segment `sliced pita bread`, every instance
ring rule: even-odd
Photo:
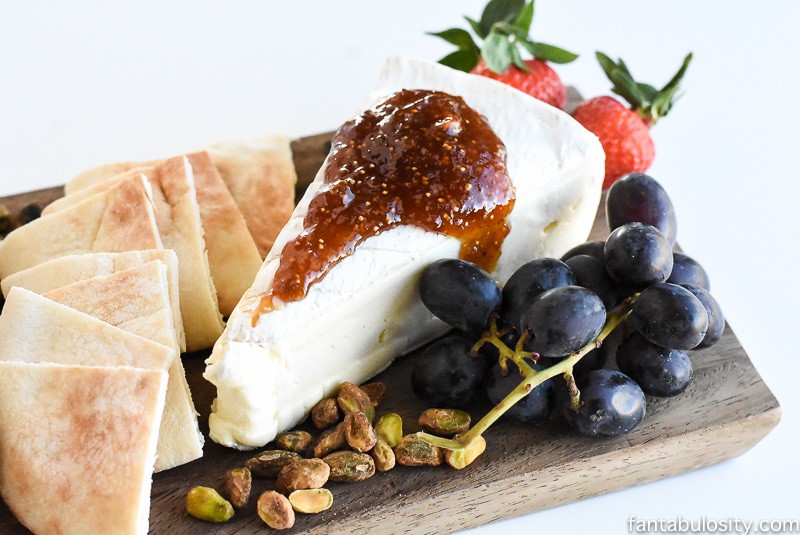
[[[42,209],[42,217],[51,214],[78,203],[94,195],[108,190],[118,183],[125,180],[138,175],[142,175],[146,177],[148,173],[152,171],[153,166],[147,166],[143,165],[128,169],[121,173],[93,184],[72,194],[56,199]]]
[[[155,218],[149,184],[143,175],[136,175],[119,183],[109,190],[92,196],[62,211],[35,220],[11,232],[0,244],[0,280],[12,274],[50,259],[70,254],[93,252],[114,252],[130,250],[163,248]]]
[[[292,157],[289,141],[285,136],[272,135],[249,140],[243,140],[220,142],[209,146],[207,150],[240,210],[255,241],[262,259],[266,256],[279,232],[288,221],[294,209],[297,177]]]
[[[289,219],[294,207],[295,194],[294,190],[297,178],[289,142],[284,135],[268,135],[256,139],[219,142],[207,148],[208,153],[242,214],[262,258],[269,252],[278,233]],[[91,185],[140,166],[153,165],[152,162],[130,162],[107,164],[90,169],[73,178],[64,188],[68,196]]]
[[[0,318],[0,361],[45,362],[94,366],[128,366],[147,369],[166,370],[170,367],[175,357],[174,349],[128,332],[81,312],[19,287],[13,287],[9,293]]]
[[[158,260],[165,264],[169,291],[169,299],[172,310],[172,317],[180,351],[185,351],[185,337],[180,309],[178,263],[176,252],[170,249],[154,249],[139,251],[129,251],[117,253],[90,253],[64,256],[50,260],[11,275],[0,282],[3,294],[7,296],[12,287],[19,286],[39,294],[45,294],[51,291],[80,281],[112,274]]]
[[[220,311],[225,317],[229,316],[240,299],[253,282],[262,262],[259,251],[243,217],[232,196],[213,164],[206,151],[188,154],[194,175],[197,193],[197,198],[208,251],[208,260],[212,278],[217,290]]]
[[[167,380],[164,371],[122,367],[91,367],[74,365],[15,362],[0,362],[0,494],[21,523],[38,535],[84,535],[88,533],[102,533],[106,535],[145,535],[148,531],[149,508],[153,463]]]
[[[148,176],[152,186],[156,220],[165,248],[174,249],[178,256],[180,300],[188,351],[195,351],[211,347],[221,334],[224,326],[218,305],[215,287],[210,272],[197,201],[193,172],[188,159],[183,155],[160,162]]]
[[[90,315],[124,330],[173,348],[175,356],[170,367],[165,409],[161,423],[155,468],[156,472],[172,468],[202,457],[203,437],[199,430],[197,416],[179,353],[178,341],[175,333],[169,297],[166,267],[161,261],[154,261],[130,269],[72,284],[47,293],[45,297]]]
[[[220,311],[224,316],[229,316],[241,297],[252,283],[261,265],[261,257],[244,219],[226,186],[206,152],[202,151],[186,155],[192,168],[201,223],[203,228],[210,272],[216,289]],[[141,166],[102,180],[54,201],[43,210],[44,215],[56,212],[80,201],[90,195],[105,190],[134,173],[142,173],[148,176],[154,168]],[[126,164],[112,164],[107,168],[115,170]],[[102,177],[99,172],[95,176]]]

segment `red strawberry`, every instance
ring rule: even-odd
[[[566,103],[566,92],[563,84],[555,71],[545,62],[566,63],[578,58],[575,54],[548,44],[533,41],[529,35],[533,14],[533,0],[527,3],[523,0],[489,0],[479,21],[466,18],[475,34],[484,41],[479,47],[468,30],[454,28],[432,34],[456,45],[458,50],[441,59],[440,63],[463,71],[485,76],[501,81],[552,105],[563,109]],[[520,46],[535,58],[531,60],[523,60],[520,50]]]
[[[620,59],[617,64],[599,51],[596,56],[602,67],[614,85],[612,91],[620,95],[632,105],[630,109],[610,96],[595,97],[580,104],[572,113],[573,117],[590,131],[597,135],[606,154],[605,173],[603,188],[607,188],[623,175],[634,172],[644,172],[650,167],[655,155],[655,147],[649,131],[650,127],[671,110],[679,85],[692,58],[692,54],[687,55],[680,69],[661,90],[657,90],[652,86],[634,81],[624,62]]]
[[[610,96],[599,96],[583,102],[573,112],[573,117],[590,131],[597,135],[606,154],[604,188],[610,187],[612,183],[625,174],[633,172],[644,172],[650,167],[655,155],[655,147],[649,131],[649,127],[637,113]]]
[[[499,74],[491,70],[483,60],[469,72],[488,77],[505,83],[553,106],[564,109],[567,99],[565,87],[558,75],[545,61],[537,59],[532,59],[523,61],[528,70],[524,71],[515,65],[511,65],[504,73]]]

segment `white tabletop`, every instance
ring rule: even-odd
[[[631,516],[641,519],[746,520],[799,519],[795,486],[800,473],[795,441],[800,420],[800,353],[795,345],[798,302],[798,224],[794,207],[800,195],[796,129],[800,119],[794,93],[800,85],[800,38],[795,27],[800,17],[800,3],[789,0],[757,3],[678,0],[666,2],[539,0],[533,36],[583,54],[574,64],[555,67],[564,80],[588,96],[608,94],[609,86],[593,57],[595,49],[624,58],[639,79],[663,85],[689,50],[696,54],[685,81],[685,93],[671,114],[653,129],[658,154],[651,172],[668,190],[678,210],[680,244],[710,271],[713,292],[754,363],[783,406],[783,421],[766,439],[745,455],[714,467],[481,528],[478,533],[627,533]],[[379,2],[363,0],[344,2],[194,1],[166,2],[142,0],[125,4],[95,1],[37,3],[0,0],[0,196],[60,184],[84,168],[109,161],[157,157],[199,147],[217,140],[277,131],[296,136],[328,131],[347,119],[366,95],[386,55],[406,55],[435,60],[448,52],[448,46],[423,33],[463,25],[461,15],[480,16],[484,0]]]

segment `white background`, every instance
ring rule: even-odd
[[[592,56],[595,49],[624,58],[638,78],[659,85],[666,81],[689,50],[696,54],[685,81],[685,93],[672,114],[653,129],[658,154],[651,172],[668,189],[678,210],[681,246],[704,264],[712,277],[712,289],[747,352],[783,406],[783,421],[764,441],[740,458],[703,470],[482,528],[479,533],[626,533],[629,517],[783,519],[800,517],[797,506],[800,352],[797,348],[798,288],[798,223],[795,208],[800,191],[797,89],[800,85],[800,39],[797,32],[800,2],[675,1],[539,1],[532,35],[583,54],[574,64],[556,67],[564,81],[588,96],[608,93],[609,86]],[[107,161],[158,157],[203,146],[217,140],[276,131],[296,136],[331,130],[350,116],[371,86],[385,56],[401,54],[436,60],[450,49],[424,33],[462,24],[461,14],[479,17],[484,0],[311,2],[234,1],[130,2],[0,2],[0,196],[63,183],[81,169]]]

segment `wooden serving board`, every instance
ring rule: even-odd
[[[760,441],[780,420],[780,406],[754,368],[731,329],[727,326],[721,341],[712,348],[692,353],[695,377],[686,392],[672,399],[648,398],[646,420],[630,434],[618,438],[594,439],[573,434],[564,422],[557,419],[535,426],[499,421],[485,435],[489,448],[474,464],[458,473],[449,467],[425,468],[400,467],[356,484],[329,483],[335,501],[332,509],[317,515],[297,515],[296,526],[286,533],[410,534],[447,533],[551,507],[718,463],[743,453]],[[187,515],[184,508],[187,491],[195,485],[219,486],[226,470],[241,465],[256,452],[237,452],[206,440],[204,458],[153,477],[150,533],[159,535],[261,533],[267,529],[254,510],[258,493],[273,487],[273,480],[255,480],[250,504],[226,524],[206,524]],[[411,390],[410,375],[414,355],[402,357],[376,379],[388,384],[388,392],[377,412],[398,412],[403,418],[406,432],[418,431],[417,416],[428,406],[416,399]],[[331,134],[321,134],[292,143],[302,191],[315,174],[325,156]],[[186,372],[201,419],[201,428],[207,435],[207,418],[215,389],[201,377],[207,352],[183,355]],[[64,194],[60,187],[1,198],[0,202],[14,214],[32,201],[42,206]],[[29,534],[13,517],[5,506],[0,504],[0,534]],[[591,239],[602,239],[607,234],[602,206]],[[475,422],[490,407],[479,402],[468,409]]]

